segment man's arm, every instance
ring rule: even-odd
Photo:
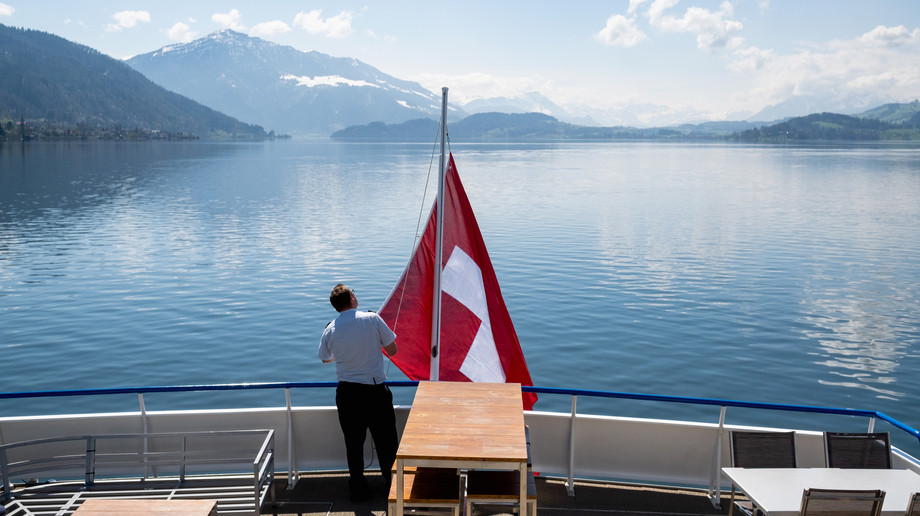
[[[397,345],[395,341],[392,342],[386,346],[384,346],[384,350],[385,350],[388,356],[392,356],[396,354],[397,352]]]
[[[326,334],[324,330],[323,338],[321,341],[317,354],[317,358],[320,358],[323,364],[331,363],[335,361],[335,357],[326,340]],[[328,323],[327,326],[328,329]]]

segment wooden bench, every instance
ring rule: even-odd
[[[429,509],[423,513],[432,513],[431,509],[448,510],[454,516],[459,516],[461,494],[459,473],[456,469],[438,468],[416,468],[406,467],[404,473],[404,508],[422,508]],[[395,514],[397,501],[397,485],[396,472],[394,469],[388,500],[388,514]]]
[[[466,514],[470,516],[473,504],[510,504],[519,505],[520,499],[520,474],[516,471],[482,470],[469,471],[467,475],[466,498]],[[527,476],[527,505],[526,514],[535,516],[537,508],[537,496],[534,476],[531,471]]]
[[[97,499],[86,499],[73,514],[73,516],[210,516],[216,516],[217,500],[210,499],[196,500],[130,499]]]
[[[467,473],[466,495],[466,515],[471,516],[472,506],[477,503],[488,504],[509,504],[520,505],[520,477],[518,471],[478,470],[472,470]],[[525,436],[527,447],[527,514],[536,516],[537,498],[535,480],[532,467],[531,450],[529,427],[525,425]]]

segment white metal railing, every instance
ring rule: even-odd
[[[881,422],[887,423],[900,438],[909,437],[916,443],[920,436],[917,430],[880,412],[873,411],[629,393],[534,387],[524,387],[525,391],[546,395],[571,397],[571,413],[528,411],[524,416],[531,428],[535,471],[567,476],[570,494],[575,476],[678,484],[706,488],[716,498],[722,487],[721,471],[728,453],[726,431],[743,427],[727,425],[727,409],[743,408],[755,410],[840,415],[846,420],[866,418],[870,432]],[[145,387],[27,393],[0,393],[0,399],[71,396],[138,395],[141,412],[61,415],[44,418],[20,417],[0,418],[0,439],[57,436],[62,428],[102,428],[124,431],[139,428],[186,430],[237,428],[273,428],[279,437],[279,466],[287,468],[289,484],[295,481],[300,470],[327,470],[345,468],[344,449],[334,406],[292,406],[290,390],[295,389],[335,388],[336,382],[285,382],[265,384],[196,385],[162,387]],[[284,391],[286,403],[263,408],[241,408],[216,411],[148,411],[143,399],[143,393],[227,391],[253,389]],[[664,408],[665,419],[631,418],[577,413],[576,402],[578,397],[644,400],[666,408],[671,403],[709,406],[718,410],[718,421],[714,414],[709,424],[667,419],[668,410]],[[797,430],[797,448],[802,455],[800,463],[806,467],[820,467],[824,465],[821,432]],[[900,466],[920,470],[920,463],[913,456],[896,449],[893,458]],[[404,424],[409,406],[397,406],[397,425]],[[389,386],[414,388],[417,382],[390,382]],[[771,421],[771,415],[755,419]]]
[[[568,495],[574,495],[574,478],[587,477],[653,482],[702,487],[708,485],[707,492],[714,506],[719,506],[723,481],[721,468],[728,465],[728,436],[730,430],[755,428],[726,424],[726,415],[730,406],[866,417],[866,431],[872,432],[880,418],[915,436],[915,431],[876,412],[815,407],[750,404],[723,400],[726,404],[720,405],[718,400],[705,400],[707,405],[718,407],[718,419],[710,423],[660,419],[635,418],[579,414],[576,409],[577,398],[585,393],[571,394],[571,414],[532,411],[525,414],[525,420],[531,428],[535,471],[541,470],[566,475]],[[823,432],[767,427],[755,427],[760,430],[796,431],[799,462],[804,467],[824,467]],[[899,468],[909,468],[920,472],[920,462],[914,457],[895,447],[891,459]],[[636,395],[635,399],[644,399],[642,395]]]
[[[82,478],[84,488],[91,489],[98,479],[137,476],[143,479],[156,478],[176,478],[181,485],[192,474],[200,475],[233,474],[252,475],[252,496],[253,514],[257,514],[269,493],[273,496],[272,485],[274,478],[275,457],[274,430],[260,430],[171,432],[128,434],[105,434],[48,438],[17,442],[0,446],[0,471],[3,487],[3,500],[13,498],[12,478],[40,476],[42,472],[54,471],[56,476],[69,475],[73,478]]]

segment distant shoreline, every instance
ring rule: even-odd
[[[579,126],[562,122],[553,117],[537,113],[515,114],[485,113],[470,116],[449,125],[449,135],[464,140],[501,141],[535,140],[572,141],[613,141],[636,140],[685,141],[738,141],[750,143],[781,143],[792,141],[920,141],[920,111],[906,122],[894,123],[874,118],[862,118],[831,113],[820,113],[773,123],[743,122],[716,122],[659,128],[607,127]],[[417,119],[397,124],[374,123],[350,127],[333,133],[330,138],[338,140],[414,140],[426,138],[437,131],[437,122],[429,119]]]

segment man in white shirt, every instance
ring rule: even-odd
[[[335,362],[337,379],[336,402],[340,424],[345,439],[351,497],[353,501],[362,501],[371,498],[370,490],[363,473],[364,463],[363,447],[367,432],[369,428],[377,451],[380,468],[388,491],[398,443],[392,394],[386,385],[382,348],[390,357],[397,352],[396,335],[376,313],[357,310],[358,302],[352,290],[342,284],[337,284],[330,294],[330,302],[339,313],[338,317],[327,325],[323,333],[317,356],[325,363]]]

